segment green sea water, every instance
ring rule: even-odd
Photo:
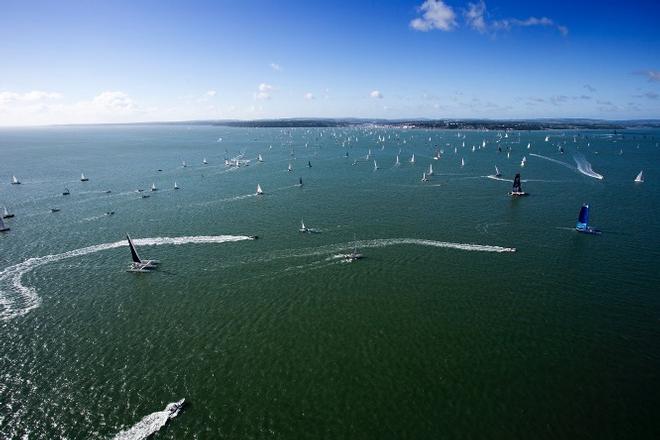
[[[16,215],[5,221],[12,230],[0,236],[0,439],[109,439],[175,400],[186,398],[186,407],[153,437],[159,439],[459,439],[658,438],[660,434],[660,273],[660,130],[508,132],[399,130],[378,128],[269,129],[155,125],[142,126],[62,127],[0,130],[0,202]],[[137,240],[143,257],[161,260],[160,270],[147,274],[126,272],[131,257],[122,240],[127,232]],[[582,202],[591,203],[591,223],[604,231],[602,236],[581,235],[572,230]],[[529,197],[512,200],[507,194],[518,171]],[[355,236],[364,260],[346,264],[337,255],[352,250]],[[604,179],[593,178],[577,170],[573,155],[589,163]],[[226,167],[223,159],[242,155],[250,166]],[[299,233],[301,219],[320,234]],[[431,163],[435,172],[428,183],[419,181]],[[644,170],[645,183],[632,183],[639,170]],[[506,180],[491,179],[496,164]],[[266,195],[253,195],[259,183]],[[9,184],[15,174],[22,185]],[[83,171],[90,181],[79,182]]]

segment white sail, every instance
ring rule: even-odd
[[[291,163],[289,163],[288,167],[288,171],[291,172],[293,169]]]
[[[638,183],[642,183],[644,182],[643,171],[640,171],[639,173],[634,180],[634,181]]]
[[[461,161],[461,167],[463,167],[465,165],[464,158],[462,158]]]
[[[413,153],[410,160],[410,163],[415,163],[415,157],[414,153]]]
[[[423,175],[421,181],[424,182],[428,181],[427,176],[425,172],[423,172]]]
[[[428,174],[429,176],[433,175],[433,171],[432,164],[429,164],[429,169]]]
[[[157,186],[156,188],[155,183],[152,183],[150,191],[151,189],[151,191],[155,191],[157,190]]]
[[[3,209],[3,217],[9,217],[10,215],[10,214],[6,206]]]
[[[378,168],[376,160],[374,160],[374,171],[378,170]]]
[[[6,227],[4,222],[2,218],[0,216],[0,232],[8,231],[11,229],[7,227]]]
[[[521,161],[521,162],[520,166],[523,167],[525,166],[526,162],[526,157],[524,156]]]
[[[261,154],[258,155],[258,160],[259,162],[263,162],[263,159]]]
[[[179,189],[179,185],[178,187],[176,180],[174,183],[174,187],[175,191],[177,189]]]
[[[495,170],[496,170],[495,176],[497,177],[501,176],[501,174],[497,166],[495,166]]]
[[[183,168],[187,167],[187,166],[185,161],[182,161],[182,167],[185,167]]]
[[[400,160],[398,155],[397,154],[396,159],[395,166],[399,166],[400,164]]]
[[[486,142],[484,139],[482,142],[482,148],[485,148],[486,146]]]
[[[20,182],[15,175],[13,176],[12,177],[12,184],[19,184]]]
[[[262,195],[263,193],[261,186],[258,183],[256,191],[256,195]]]
[[[549,136],[546,136],[545,138],[545,142],[548,142],[549,140]]]
[[[205,157],[202,162],[204,164],[208,164],[207,160]]]
[[[89,179],[83,174],[85,173],[81,173],[81,175],[80,180],[82,181],[86,181]]]
[[[457,147],[455,147],[454,150],[454,154],[457,154]]]
[[[532,142],[528,143],[527,148],[528,149],[532,148],[531,147],[531,143]]]
[[[475,147],[473,144],[472,148],[472,152],[475,152]]]

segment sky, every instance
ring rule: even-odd
[[[65,1],[0,0],[0,126],[166,121],[208,119],[251,119],[302,117],[419,118],[542,118],[575,117],[613,119],[660,118],[660,1],[591,1],[435,0],[341,1],[159,0]]]

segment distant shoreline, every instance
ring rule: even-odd
[[[618,130],[648,128],[660,128],[660,119],[622,120],[611,120],[576,118],[534,119],[513,119],[509,120],[487,119],[375,119],[360,118],[284,118],[280,119],[230,120],[155,121],[151,122],[116,123],[77,124],[62,124],[34,126],[0,127],[1,128],[59,127],[82,126],[124,126],[157,125],[218,126],[244,128],[329,128],[372,127],[410,129],[470,130],[517,130],[528,131],[551,130],[591,129],[598,130]]]

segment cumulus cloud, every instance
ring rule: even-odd
[[[555,22],[551,19],[547,17],[529,17],[525,19],[511,18],[488,21],[488,13],[485,1],[481,0],[477,3],[469,3],[468,8],[464,13],[465,20],[469,27],[481,33],[493,33],[499,31],[508,31],[515,27],[529,27],[533,26],[554,27],[565,37],[568,33],[568,28]]]
[[[136,106],[134,102],[127,93],[119,91],[105,91],[94,97],[91,102],[91,106],[99,110],[118,112],[129,112],[135,110]]]
[[[257,100],[267,100],[271,98],[271,95],[273,90],[273,86],[269,84],[265,83],[261,83],[258,87],[258,91],[254,94],[254,98]]]
[[[273,70],[278,72],[283,70],[281,65],[277,64],[278,63],[270,63],[270,65],[269,65]]]
[[[370,92],[369,96],[372,98],[377,99],[381,99],[383,98],[383,94],[378,90],[374,90]]]
[[[417,9],[423,15],[414,19],[410,22],[410,25],[414,30],[426,32],[435,29],[446,31],[450,31],[457,26],[456,19],[456,14],[452,8],[444,3],[442,0],[425,0],[423,4]]]
[[[307,100],[314,100],[315,98],[315,96],[310,92],[308,92],[304,94],[304,99]]]

